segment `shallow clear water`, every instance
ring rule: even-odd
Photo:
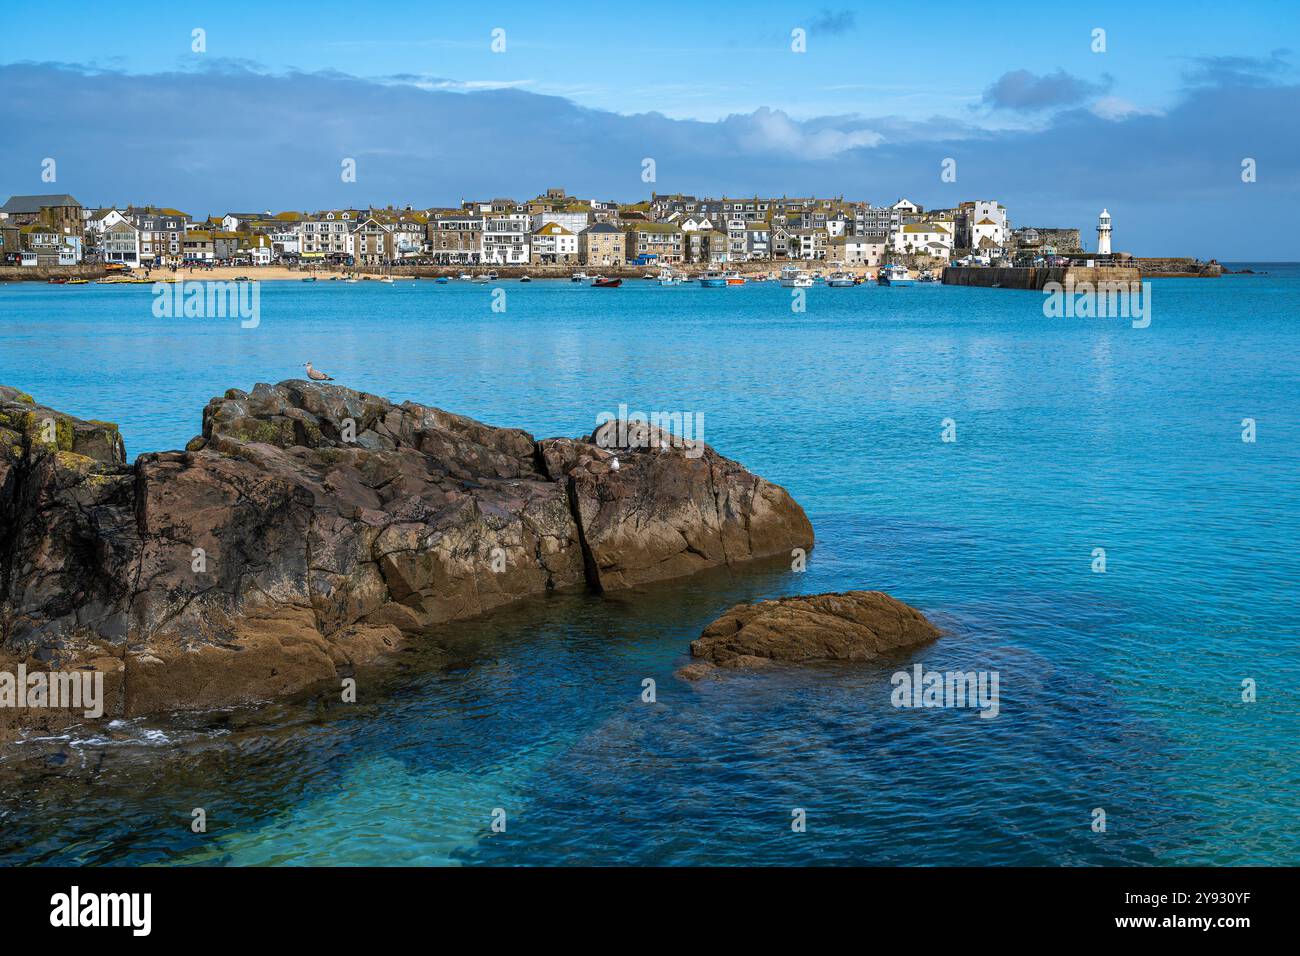
[[[507,312],[492,312],[492,285],[264,283],[257,329],[226,319],[155,319],[150,287],[0,285],[0,380],[68,413],[120,422],[130,454],[181,446],[199,430],[201,406],[227,388],[300,376],[308,359],[347,385],[549,435],[587,433],[602,410],[703,412],[707,442],[793,492],[819,536],[805,574],[766,566],[603,597],[563,594],[439,630],[364,678],[356,706],[324,693],[261,708],[92,727],[0,750],[0,860],[66,863],[687,863],[1082,864],[1296,863],[1300,676],[1298,626],[1300,269],[1258,265],[1270,276],[1156,281],[1149,329],[1118,319],[1045,319],[1038,293],[931,286],[809,290],[806,314],[791,313],[790,292],[773,285],[713,290],[632,282],[612,291],[553,282],[505,283]],[[879,587],[923,609],[948,631],[940,642],[894,662],[733,675],[692,684],[673,677],[703,625],[739,599]],[[969,710],[892,708],[890,674],[917,661],[937,670],[998,670],[1002,713],[990,721]],[[209,833],[190,833],[191,808],[207,809]],[[807,833],[790,831],[794,807],[808,811]],[[1093,548],[1107,549],[1107,573],[1091,572]],[[490,832],[493,809],[507,810],[507,832]],[[1245,417],[1258,421],[1258,442],[1240,440]],[[645,677],[657,681],[657,703],[640,702]],[[1241,702],[1244,678],[1258,682],[1258,702]],[[956,420],[957,442],[940,441],[942,419]],[[1107,832],[1090,830],[1095,807],[1107,811]]]

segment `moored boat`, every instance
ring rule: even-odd
[[[800,278],[804,276],[803,270],[796,266],[784,266],[780,272],[778,280],[780,285],[788,288],[797,286]]]
[[[724,277],[728,286],[739,285],[744,285],[747,280],[737,272],[732,271],[725,274]]]
[[[727,280],[725,274],[714,272],[706,272],[699,280],[701,286],[707,288],[722,288],[727,286]]]
[[[855,277],[850,273],[844,272],[831,273],[827,280],[827,286],[834,288],[845,288],[854,286],[856,283]]]
[[[596,288],[616,288],[622,285],[622,278],[606,278],[598,276],[591,281],[591,287]]]
[[[881,286],[909,286],[914,283],[905,266],[894,264],[881,267],[878,272],[877,280]]]
[[[580,283],[585,281],[589,278],[586,273],[582,271],[575,273],[571,276],[571,282]]]

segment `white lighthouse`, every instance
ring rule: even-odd
[[[1097,256],[1109,256],[1111,252],[1111,217],[1107,210],[1103,209],[1099,217],[1097,229]]]

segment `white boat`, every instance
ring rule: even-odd
[[[585,282],[589,278],[585,272],[576,272],[571,277],[571,281],[577,283]]]
[[[478,284],[484,284],[488,283],[492,280],[489,275],[477,275],[472,278],[471,282]]]
[[[742,275],[735,271],[731,271],[724,274],[726,285],[731,286],[736,286],[745,284],[746,280]]]
[[[519,280],[521,283],[526,282],[532,282],[530,276],[524,275]]]
[[[799,287],[799,280],[805,277],[803,270],[796,266],[786,266],[781,269],[778,281],[782,287]],[[807,284],[811,286],[811,279],[809,279]]]
[[[393,277],[389,276],[383,276],[379,281],[383,283],[390,284],[394,283]]]
[[[658,282],[660,286],[665,286],[680,285],[685,281],[685,277],[670,270],[662,270],[658,276]]]
[[[457,277],[460,280],[468,281],[472,279],[472,276],[468,273],[461,272]]]
[[[834,288],[845,288],[854,286],[856,283],[856,278],[852,273],[842,272],[837,272],[831,274],[827,280],[827,286]]]
[[[913,280],[904,266],[895,264],[881,267],[878,272],[877,280],[881,286],[909,286],[913,284]]]

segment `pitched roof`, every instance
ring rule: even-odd
[[[590,226],[582,231],[584,234],[593,233],[612,233],[616,234],[622,231],[610,223],[602,222]]]
[[[0,206],[0,212],[12,214],[23,214],[38,213],[42,207],[66,207],[73,206],[80,207],[80,203],[68,194],[43,194],[41,195],[17,195],[11,196],[4,206]]]

